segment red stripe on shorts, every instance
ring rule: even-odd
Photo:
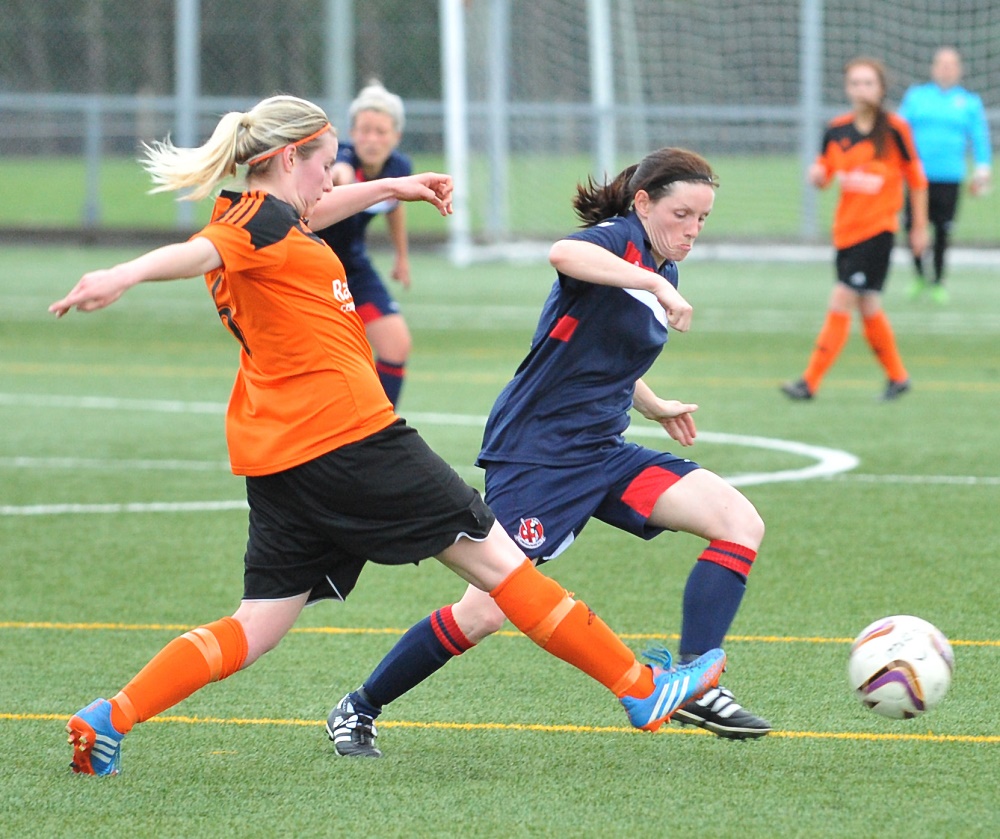
[[[356,310],[364,323],[369,323],[379,319],[383,316],[376,304],[368,302],[357,306]]]
[[[624,503],[644,517],[648,518],[651,514],[654,506],[660,495],[680,479],[679,476],[659,466],[650,466],[643,470],[629,485],[622,497]]]
[[[564,314],[559,320],[550,332],[549,337],[558,340],[564,341],[569,341],[573,334],[578,324],[578,319],[572,317]]]

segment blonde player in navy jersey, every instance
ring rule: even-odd
[[[592,517],[648,540],[667,530],[691,533],[708,541],[689,574],[683,598],[679,656],[686,662],[721,644],[741,603],[747,578],[764,534],[764,524],[752,504],[728,482],[690,460],[625,441],[631,407],[660,426],[683,447],[695,442],[694,404],[658,397],[642,379],[666,344],[669,327],[686,332],[693,310],[677,290],[677,265],[691,250],[713,206],[717,179],[707,161],[685,149],[663,148],[623,171],[609,184],[579,186],[574,206],[584,228],[554,244],[549,255],[558,275],[542,312],[530,351],[496,401],[486,427],[478,464],[486,470],[486,497],[498,520],[528,557],[537,563],[556,558],[574,541]],[[438,610],[408,630],[359,689],[345,696],[330,714],[326,730],[341,755],[378,757],[375,720],[385,705],[502,626],[505,617],[484,593],[470,587],[458,603]],[[676,709],[672,718],[732,739],[757,738],[770,732],[771,724],[742,707],[728,689],[719,687]]]
[[[405,288],[410,288],[410,274],[405,204],[390,199],[374,205],[331,226],[316,232],[337,252],[345,268],[349,286],[359,314],[365,324],[366,335],[375,353],[376,368],[384,390],[394,406],[398,404],[405,376],[405,367],[412,345],[410,332],[398,304],[392,297],[371,261],[366,244],[366,232],[371,221],[378,215],[385,216],[395,257],[391,276]],[[412,164],[407,156],[398,151],[404,126],[404,107],[400,97],[390,92],[377,80],[371,80],[358,94],[349,107],[350,143],[341,144],[333,173],[335,186],[392,177],[404,177],[412,174]]]

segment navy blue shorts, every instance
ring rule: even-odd
[[[365,256],[344,262],[349,288],[354,299],[357,312],[366,324],[391,314],[399,314],[400,308],[398,304],[391,296],[382,280],[369,259]]]
[[[694,461],[629,443],[596,451],[593,460],[585,464],[559,467],[517,463],[486,462],[486,501],[500,523],[529,558],[542,561],[554,558],[568,547],[592,517],[647,540],[664,531],[651,525],[647,522],[657,499],[679,479],[700,466]]]
[[[480,541],[488,536],[495,519],[476,490],[468,486],[443,459],[431,450],[414,429],[399,420],[386,429],[303,464],[272,475],[246,478],[250,516],[244,575],[244,600],[278,600],[309,592],[309,601],[327,598],[346,599],[367,561],[390,565],[413,563],[441,553],[464,535]]]
[[[853,246],[836,251],[836,266],[837,280],[857,292],[881,292],[888,274],[892,250],[894,243],[894,233],[884,232]]]

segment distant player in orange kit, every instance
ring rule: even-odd
[[[853,110],[832,120],[824,133],[821,151],[808,173],[813,186],[824,188],[836,177],[841,187],[833,225],[837,281],[830,297],[827,315],[802,378],[782,385],[782,391],[792,400],[810,400],[815,396],[824,377],[849,339],[853,309],[859,310],[865,337],[888,378],[881,399],[893,400],[910,390],[910,378],[901,359],[889,320],[882,307],[881,293],[888,274],[899,214],[904,202],[904,182],[909,186],[912,218],[909,240],[913,253],[922,255],[928,243],[927,182],[906,121],[883,108],[887,87],[885,67],[875,59],[860,57],[848,62],[844,69],[845,91]]]

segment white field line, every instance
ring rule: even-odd
[[[802,263],[830,263],[833,258],[833,246],[828,244],[812,245],[753,244],[716,242],[700,241],[687,261],[760,262]],[[473,246],[469,262],[504,261],[512,263],[547,263],[552,241],[522,240],[494,245]],[[949,250],[949,263],[955,267],[1000,268],[1000,252],[995,248],[955,247]],[[892,264],[909,267],[912,259],[904,247],[894,247],[892,255]]]
[[[227,500],[222,501],[125,503],[97,503],[93,504],[75,503],[27,505],[22,506],[0,505],[0,516],[41,516],[75,514],[94,515],[99,514],[143,513],[212,512],[234,510],[247,510],[246,500]]]
[[[906,475],[852,474],[834,476],[838,479],[864,483],[909,484],[933,484],[959,486],[1000,486],[1000,476],[972,476],[950,475]]]
[[[0,468],[23,469],[53,469],[103,471],[177,471],[230,472],[229,462],[219,461],[128,459],[106,459],[63,457],[36,457],[18,456],[16,457],[0,457]]]
[[[112,397],[23,394],[0,393],[0,406],[49,408],[88,409],[115,411],[136,411],[162,413],[224,414],[227,406],[223,403],[207,402],[193,402],[174,400],[143,400]]]
[[[525,306],[455,302],[445,305],[411,302],[407,304],[407,316],[418,327],[445,331],[454,330],[532,330],[537,319],[537,306]],[[755,334],[797,334],[815,331],[822,315],[816,309],[749,307],[715,306],[696,308],[693,328],[700,332]],[[911,334],[948,335],[987,335],[1000,333],[1000,313],[986,309],[974,312],[930,310],[923,308],[893,311],[892,318],[894,330]]]
[[[836,477],[875,483],[935,483],[955,485],[1000,485],[1000,478],[966,476],[844,475],[858,466],[859,458],[847,452],[788,440],[704,431],[698,434],[702,442],[766,449],[799,455],[814,460],[812,464],[803,468],[735,475],[726,478],[732,485],[738,486]],[[111,397],[78,397],[0,393],[0,405],[54,408],[211,414],[224,413],[225,405],[221,403],[123,399]],[[208,512],[246,509],[246,502],[242,499],[229,501],[152,502],[79,504],[0,505],[0,516],[174,512]],[[0,457],[0,468],[44,469],[106,469],[192,471],[226,471],[226,464],[214,461],[168,460],[106,460],[65,457]],[[413,424],[483,428],[486,416],[417,412],[406,415]],[[637,427],[629,429],[628,436],[666,439],[664,432],[653,427]]]

